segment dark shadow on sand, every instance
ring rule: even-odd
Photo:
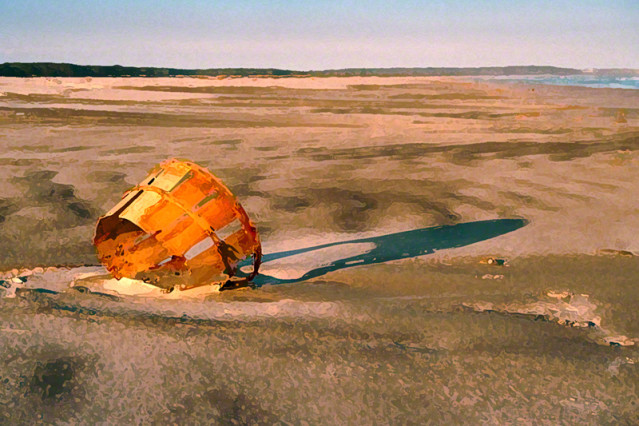
[[[351,267],[380,263],[430,254],[438,250],[461,247],[496,237],[516,230],[526,225],[528,221],[524,219],[499,219],[464,223],[454,225],[425,228],[379,236],[325,244],[312,247],[269,254],[263,256],[262,263],[330,247],[348,244],[365,243],[374,243],[376,247],[366,253],[344,258],[310,270],[301,277],[294,279],[281,279],[263,274],[258,275],[253,281],[255,286],[295,283],[318,277],[330,272]]]

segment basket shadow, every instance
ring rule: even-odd
[[[321,276],[327,273],[355,266],[367,265],[420,256],[430,254],[438,250],[462,247],[475,243],[497,237],[516,230],[529,223],[524,219],[496,219],[417,229],[374,237],[357,239],[326,244],[316,246],[264,255],[262,259],[263,271],[252,281],[255,286],[286,284],[295,283]],[[363,254],[360,249],[348,254],[348,249],[353,246],[345,247],[347,254],[341,253],[340,258],[326,261],[301,273],[294,277],[284,278],[269,275],[268,272],[263,272],[264,266],[268,267],[268,263],[293,256],[305,254],[312,255],[315,251],[318,255],[326,248],[357,244],[368,249]]]

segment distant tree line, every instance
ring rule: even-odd
[[[603,75],[637,75],[637,70],[626,70],[616,69],[583,71],[578,69],[547,66],[520,66],[464,68],[438,67],[410,68],[352,68],[310,71],[299,71],[270,68],[227,68],[193,69],[166,68],[150,67],[129,67],[117,65],[108,66],[94,65],[80,65],[64,63],[23,63],[13,62],[0,64],[0,76],[9,77],[162,77],[185,76],[314,76],[318,77],[339,76],[493,76],[516,75],[576,75],[588,73]]]
[[[188,69],[145,67],[128,67],[117,65],[108,66],[92,65],[81,65],[62,63],[15,63],[0,63],[0,76],[11,77],[129,77],[166,77],[182,75],[190,76],[199,75],[209,76],[230,75],[261,75],[284,76],[297,73],[289,70],[269,69],[231,68],[207,69]]]

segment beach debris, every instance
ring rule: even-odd
[[[600,256],[613,256],[630,257],[634,257],[634,253],[630,251],[623,250],[609,249],[599,249],[596,253]]]
[[[565,300],[563,301],[569,302],[569,301],[573,294],[572,293],[567,291],[563,291],[559,292],[550,290],[546,294],[547,296],[556,299]]]
[[[23,287],[27,280],[27,278],[33,274],[32,270],[24,269],[19,270],[15,268],[9,271],[0,272],[0,293],[2,297],[10,298],[15,297],[15,292],[17,288]]]
[[[615,116],[615,122],[619,124],[622,124],[627,123],[626,115],[626,111],[623,109],[618,109]]]
[[[482,264],[486,264],[494,266],[507,266],[507,260],[505,259],[497,258],[493,257],[489,257],[487,258],[481,259],[480,262]]]
[[[229,189],[208,170],[188,161],[169,159],[154,168],[142,182],[126,192],[119,203],[98,220],[93,241],[100,260],[115,279],[130,278],[160,287],[165,291],[184,290],[208,284],[218,284],[223,289],[235,288],[248,285],[257,274],[261,259],[261,245],[257,229]],[[238,270],[238,263],[249,257],[253,257],[253,268],[247,275]]]
[[[2,297],[7,298],[14,298],[16,295],[16,290],[23,287],[25,282],[28,281],[26,277],[15,276],[15,277],[0,280],[0,288]]]
[[[603,338],[604,342],[610,346],[634,346],[635,342],[635,339],[628,338],[627,336],[621,335],[611,335],[609,336],[604,336]]]
[[[613,375],[619,374],[619,368],[624,365],[634,365],[639,363],[639,358],[634,358],[625,356],[627,357],[619,357],[614,359],[609,365],[607,370]]]
[[[592,327],[599,326],[601,321],[601,317],[595,313],[596,305],[589,300],[589,296],[585,294],[580,294],[576,295],[568,292],[558,292],[550,291],[545,295],[551,300],[540,300],[533,303],[529,303],[525,304],[515,303],[499,305],[494,305],[490,303],[474,304],[465,304],[464,306],[472,308],[479,311],[491,311],[503,313],[530,315],[573,327]]]
[[[494,274],[496,275],[490,274],[486,274],[481,277],[483,279],[490,279],[499,280],[504,278],[504,275],[500,274]]]
[[[565,291],[548,291],[540,300],[530,303],[519,303],[495,304],[488,302],[462,303],[462,308],[478,312],[488,312],[526,316],[530,317],[536,320],[543,320],[556,323],[563,326],[590,329],[596,331],[594,341],[599,344],[610,346],[634,346],[637,340],[623,335],[619,335],[601,327],[602,317],[597,313],[598,305],[591,301],[588,294],[576,294]]]

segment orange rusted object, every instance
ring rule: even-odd
[[[237,287],[247,283],[257,274],[261,258],[261,246],[258,232],[246,213],[226,186],[209,171],[191,162],[169,159],[158,166],[138,185],[125,193],[121,201],[97,222],[94,241],[100,260],[116,279],[124,277],[138,279],[165,289],[169,291],[176,287],[182,290],[212,283],[222,283],[222,288]],[[237,277],[237,264],[249,256],[253,257],[253,272],[242,278]]]

